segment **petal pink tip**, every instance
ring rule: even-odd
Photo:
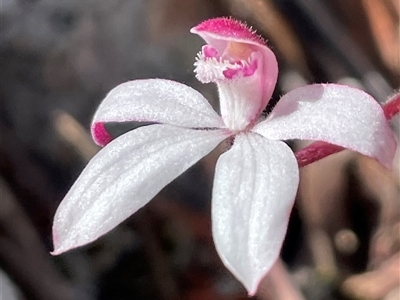
[[[248,295],[249,297],[253,297],[256,296],[257,291],[258,291],[259,286],[259,282],[256,286],[249,290],[248,291]],[[261,280],[260,281],[261,283]]]
[[[92,136],[96,144],[103,147],[104,146],[108,144],[112,139],[111,135],[107,132],[105,128],[104,123],[94,123],[91,128],[91,130]]]
[[[263,38],[257,34],[249,27],[245,24],[229,17],[222,17],[218,18],[207,20],[192,28],[190,32],[201,35],[203,33],[214,34],[222,37],[231,38],[235,38],[243,40],[248,40],[259,44],[264,46],[265,42]]]
[[[59,238],[56,230],[53,227],[53,234],[52,232],[53,238],[53,244],[54,250],[49,254],[56,256],[54,255],[58,255],[66,251],[59,250],[61,249],[58,247],[59,243]]]
[[[51,252],[50,253],[51,255],[56,256],[61,254],[66,251],[61,251],[54,249],[56,250],[54,250]]]
[[[70,250],[75,248],[79,246],[80,245],[74,246],[67,246],[63,245],[63,241],[61,240],[57,230],[56,229],[54,225],[52,231],[53,244],[53,248],[54,250],[49,253],[54,256],[59,255]]]

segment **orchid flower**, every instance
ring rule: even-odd
[[[334,84],[315,84],[296,89],[283,96],[267,117],[260,117],[272,94],[277,80],[278,68],[275,56],[262,39],[244,24],[229,18],[219,18],[206,21],[190,30],[207,41],[198,56],[195,65],[196,77],[203,83],[213,82],[218,86],[221,116],[216,113],[204,97],[192,88],[177,82],[160,79],[136,80],[120,84],[108,94],[95,113],[91,129],[94,140],[104,148],[91,160],[63,200],[56,213],[53,227],[54,255],[93,241],[108,232],[151,200],[160,190],[211,151],[222,141],[229,139],[233,141],[231,148],[220,156],[216,165],[212,201],[212,232],[216,248],[224,264],[246,288],[250,295],[254,295],[260,282],[279,256],[299,182],[299,169],[294,153],[283,140],[300,139],[322,141],[357,151],[374,158],[386,166],[390,167],[396,148],[396,141],[379,104],[370,96],[361,90]],[[130,131],[113,140],[104,125],[109,122],[122,122],[139,121],[156,123]]]

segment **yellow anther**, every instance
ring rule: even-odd
[[[227,46],[224,52],[224,54],[233,59],[238,61],[242,60],[246,60],[251,54],[253,50],[248,44],[237,42],[228,42]]]

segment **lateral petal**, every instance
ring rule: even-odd
[[[112,229],[139,209],[149,201],[165,186],[217,146],[227,135],[223,130],[196,130],[157,124],[136,129],[117,138],[104,148],[91,160],[65,197],[58,208],[55,217],[53,227],[54,254],[59,254],[68,250],[88,243],[95,240]]]
[[[217,162],[214,184],[212,204],[212,225],[213,235],[217,250],[225,266],[243,283],[250,295],[254,295],[261,280],[268,272],[279,255],[287,228],[290,213],[294,202],[299,180],[299,173],[296,160],[293,153],[287,145],[280,141],[271,141],[253,133],[238,135],[231,149],[222,155]]]
[[[213,109],[207,100],[198,92],[190,87],[180,83],[168,80],[160,79],[147,79],[130,81],[113,88],[99,106],[94,116],[92,123],[92,134],[94,139],[99,145],[103,146],[109,142],[110,138],[104,127],[104,123],[113,122],[142,121],[147,122],[164,123],[177,126],[192,128],[212,128],[225,127],[220,117]]]
[[[253,130],[269,139],[281,140],[294,139],[314,140],[323,141],[357,151],[365,155],[373,157],[387,167],[391,165],[396,149],[396,142],[392,131],[384,115],[382,108],[371,96],[360,90],[351,87],[333,84],[315,84],[295,89],[282,97],[266,120],[256,125]]]

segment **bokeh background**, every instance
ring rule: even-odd
[[[187,84],[201,91],[218,110],[215,86],[198,84],[193,74],[193,61],[203,42],[188,30],[203,20],[218,16],[233,16],[256,28],[277,55],[280,67],[279,82],[272,100],[276,102],[282,94],[296,87],[315,82],[339,82],[364,89],[382,103],[399,88],[400,71],[399,50],[399,0],[65,0],[1,0],[0,13],[0,198],[0,295],[2,300],[81,300],[176,299],[201,300],[248,299],[245,290],[222,265],[215,251],[210,230],[210,199],[214,166],[220,150],[214,151],[168,186],[144,208],[114,230],[94,243],[56,257],[50,255],[52,218],[59,203],[89,159],[98,151],[88,133],[91,116],[107,92],[117,84],[137,78],[167,78]],[[344,151],[302,169],[300,187],[283,250],[280,268],[282,280],[299,292],[298,299],[377,299],[394,300],[400,298],[400,213],[398,156],[392,171],[386,170],[375,161],[349,151]],[[255,299],[283,299],[281,284],[265,279]],[[111,127],[115,137],[138,124]],[[398,134],[399,117],[391,122]],[[297,150],[306,142],[290,144]]]

